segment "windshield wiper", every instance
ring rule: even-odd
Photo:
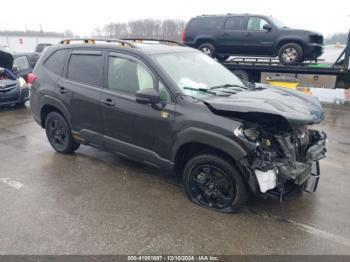
[[[209,90],[211,89],[203,88],[199,88],[187,87],[183,87],[183,89],[197,91],[210,94],[216,95],[216,93],[212,91]]]
[[[229,87],[244,89],[249,89],[246,87],[241,85],[233,84],[223,84],[225,85],[221,85],[210,87],[210,90],[224,88],[231,88]]]

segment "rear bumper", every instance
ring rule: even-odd
[[[184,42],[183,44],[189,47],[196,48],[196,44],[193,42]]]
[[[9,106],[23,103],[29,100],[29,90],[28,88],[24,88],[22,89],[18,87],[6,92],[0,92],[0,107],[7,106]]]
[[[306,43],[304,46],[304,59],[316,59],[323,54],[324,50],[324,46],[320,44],[314,43]]]

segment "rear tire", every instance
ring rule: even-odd
[[[295,43],[286,43],[288,44],[284,44],[279,50],[278,55],[280,63],[284,64],[285,65],[295,65],[302,62],[303,60],[303,50],[301,46],[299,44]]]
[[[215,47],[210,43],[203,43],[199,45],[198,49],[205,54],[209,56],[214,58],[215,56]]]
[[[47,137],[50,143],[54,150],[60,153],[64,154],[68,154],[72,153],[79,148],[80,144],[73,139],[71,132],[71,130],[67,122],[63,116],[57,112],[50,112],[46,118],[45,125],[45,129]]]
[[[233,213],[238,212],[245,203],[247,199],[248,195],[245,184],[241,175],[231,163],[223,157],[219,155],[207,154],[201,154],[194,157],[187,162],[184,168],[183,175],[183,181],[187,195],[192,202],[198,205],[215,211],[227,213]]]

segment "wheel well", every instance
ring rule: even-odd
[[[40,113],[41,123],[42,127],[45,128],[45,124],[46,118],[49,113],[54,111],[60,114],[64,117],[64,116],[61,111],[57,108],[51,105],[47,105],[43,106]]]
[[[183,145],[177,150],[177,152],[175,158],[175,170],[177,175],[181,175],[185,165],[186,164],[188,160],[197,155],[204,153],[208,153],[218,155],[224,158],[230,162],[235,163],[234,159],[228,154],[221,150],[214,147],[199,143],[187,143]]]
[[[214,46],[215,46],[214,41],[210,39],[202,38],[204,39],[198,39],[196,42],[196,46],[198,49],[200,45],[204,43],[209,43],[213,45]]]
[[[280,48],[284,45],[288,43],[294,43],[300,45],[300,46],[303,50],[304,52],[304,46],[302,41],[301,40],[291,39],[287,39],[283,40],[282,39],[279,43],[278,41],[277,47],[275,51],[275,55],[278,55]]]

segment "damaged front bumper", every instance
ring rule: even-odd
[[[291,198],[300,195],[302,191],[315,192],[317,188],[320,177],[320,171],[319,160],[325,157],[326,149],[326,134],[315,130],[297,130],[287,134],[270,135],[260,139],[254,151],[249,154],[245,159],[242,159],[240,163],[246,173],[248,183],[253,192],[257,195],[263,196]]]

